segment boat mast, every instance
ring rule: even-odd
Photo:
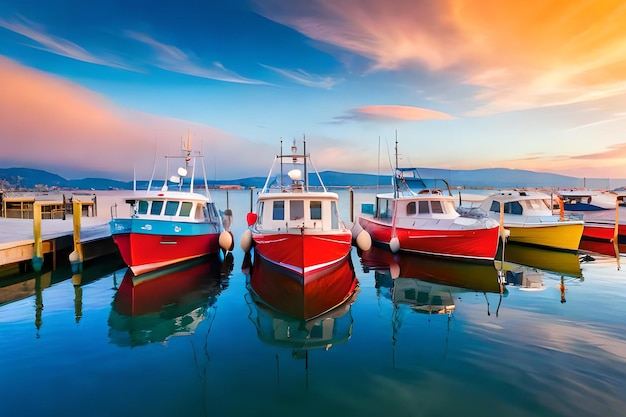
[[[302,136],[302,140],[304,149],[304,159],[303,157],[304,163],[304,189],[309,192],[309,176],[306,171],[306,161],[307,157],[306,150],[306,138],[303,134]]]
[[[279,155],[280,163],[280,178],[279,183],[281,191],[283,188],[283,140],[281,136],[280,145],[280,157]]]
[[[397,135],[397,131],[396,129],[395,136],[395,169],[393,173],[394,196],[394,198],[397,198],[399,189],[398,182],[396,177],[398,172],[398,144]]]

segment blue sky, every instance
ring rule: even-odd
[[[588,1],[408,0],[152,1],[0,0],[0,159],[0,167],[28,167],[48,170],[70,179],[97,176],[130,180],[135,166],[139,177],[149,177],[155,156],[176,151],[188,131],[196,148],[201,148],[212,175],[226,179],[266,174],[283,138],[287,145],[306,136],[307,148],[319,170],[377,173],[379,165],[386,171],[397,134],[401,165],[449,169],[506,167],[558,173],[580,177],[626,178],[626,6],[618,1]]]

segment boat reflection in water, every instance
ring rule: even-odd
[[[327,292],[330,297],[323,299],[322,293],[312,294],[294,294],[290,288],[282,288],[277,285],[264,287],[264,298],[261,298],[251,283],[266,279],[274,283],[282,281],[275,276],[281,271],[266,268],[267,264],[258,261],[252,266],[246,299],[250,310],[250,319],[255,326],[260,340],[270,345],[292,349],[292,356],[299,359],[308,357],[308,350],[320,348],[328,349],[338,344],[345,343],[351,336],[353,321],[350,310],[358,295],[359,289],[352,263],[349,259],[339,267],[328,273],[333,275],[331,280],[336,282],[336,287],[350,289],[342,295],[332,291]],[[324,281],[330,282],[329,276]]]
[[[577,253],[546,249],[510,243],[508,243],[504,250],[504,257],[505,263],[511,263],[538,269],[544,271],[575,278],[582,278],[579,254]],[[500,247],[496,258],[496,267],[501,266],[500,262],[502,258],[502,247]]]
[[[359,252],[364,271],[374,270],[377,288],[389,288],[389,296],[396,307],[400,305],[408,305],[413,312],[432,314],[451,314],[455,309],[455,294],[467,292],[475,292],[484,293],[488,305],[487,293],[499,294],[499,306],[507,291],[500,278],[500,274],[493,264],[449,260],[415,254],[395,253],[373,246],[369,251]]]
[[[210,316],[214,305],[221,292],[228,287],[228,278],[233,261],[232,254],[227,253],[223,262],[217,254],[199,258],[173,266],[136,276],[128,268],[115,296],[108,322],[110,327],[109,336],[112,342],[119,346],[132,347],[156,342],[161,343],[167,341],[170,337],[193,334],[197,326]]]
[[[526,291],[541,291],[545,289],[545,280],[561,281],[559,285],[563,287],[566,281],[583,281],[583,276],[580,264],[580,257],[578,253],[573,253],[513,244],[507,244],[504,250],[504,262],[500,261],[502,254],[500,247],[495,263],[497,269],[502,269],[508,286],[513,287]]]
[[[250,253],[245,253],[243,270],[251,269],[247,279],[249,288],[257,298],[272,308],[292,317],[303,320],[310,320],[326,313],[345,302],[357,290],[358,284],[350,256],[346,258],[332,267],[318,273],[307,276],[307,284],[304,285],[301,277],[287,269],[278,266],[260,256],[255,256],[253,265],[250,261]]]

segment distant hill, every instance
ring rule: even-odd
[[[514,188],[555,187],[566,188],[570,187],[611,188],[626,186],[626,179],[585,179],[555,174],[541,173],[532,171],[497,168],[470,170],[450,170],[427,168],[419,168],[418,172],[422,178],[442,178],[448,181],[451,187],[480,188]],[[132,181],[126,182],[102,178],[89,178],[70,180],[46,171],[26,168],[0,168],[0,189],[9,190],[43,190],[56,188],[84,190],[133,189]],[[391,176],[330,171],[324,171],[319,174],[326,186],[333,187],[343,186],[364,187],[391,184]],[[232,180],[213,180],[208,182],[211,187],[222,185],[237,185],[247,188],[253,187],[262,188],[265,182],[266,177],[249,177]],[[310,185],[320,185],[316,175],[309,173]],[[149,181],[137,181],[137,189],[146,189],[148,182]],[[161,182],[154,182],[152,186],[160,186]]]

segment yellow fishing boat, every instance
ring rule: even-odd
[[[504,228],[509,231],[508,242],[513,242],[545,248],[574,252],[578,250],[584,227],[584,223],[581,219],[564,216],[562,209],[559,215],[554,215],[552,209],[554,201],[559,201],[558,196],[553,197],[549,194],[538,192],[516,191],[502,191],[490,194],[478,206],[491,217],[500,221]]]

